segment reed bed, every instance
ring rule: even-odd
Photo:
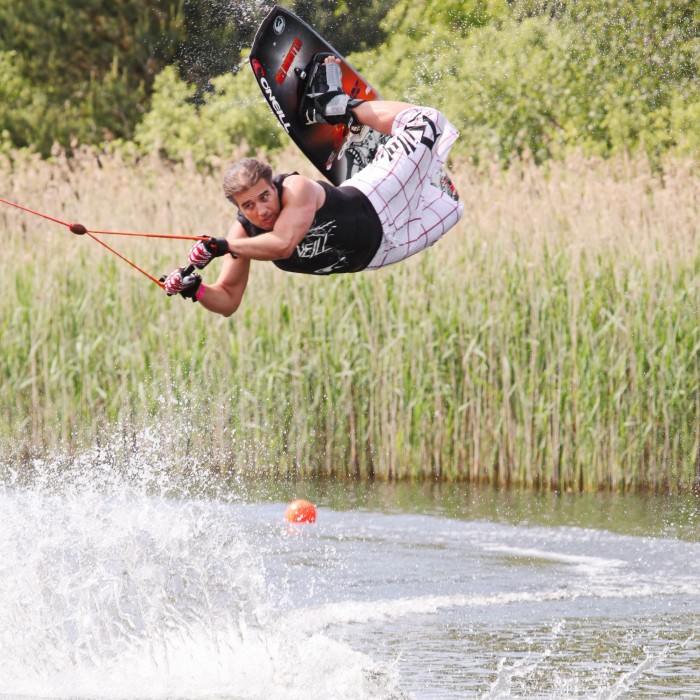
[[[700,368],[699,285],[700,181],[693,163],[668,162],[663,173],[652,173],[644,161],[574,159],[540,168],[525,163],[506,171],[454,163],[453,170],[466,209],[463,222],[435,247],[407,262],[379,272],[317,278],[282,273],[268,263],[254,263],[246,299],[236,316],[223,320],[180,298],[168,299],[157,287],[89,239],[27,214],[0,206],[0,230],[7,260],[0,311],[0,438],[2,453],[16,459],[58,450],[75,451],[94,444],[134,444],[155,432],[162,437],[164,463],[189,458],[231,473],[401,479],[457,479],[489,484],[558,489],[693,489],[700,484]],[[221,196],[220,178],[150,160],[132,164],[84,152],[71,161],[20,160],[1,164],[0,197],[97,229],[223,235],[235,212]],[[156,275],[185,261],[188,243],[110,238],[108,242]],[[278,170],[312,171],[288,152],[273,161]]]

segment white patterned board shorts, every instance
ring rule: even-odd
[[[383,228],[383,237],[377,253],[366,269],[377,269],[406,259],[433,244],[459,221],[464,206],[430,182],[443,165],[458,134],[457,129],[436,109],[424,107],[411,107],[399,113],[394,120],[391,137],[379,150],[373,162],[340,186],[354,186],[366,195],[377,212]]]

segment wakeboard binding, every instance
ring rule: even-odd
[[[341,65],[335,62],[326,62],[327,58],[335,56],[331,53],[324,52],[315,54],[305,69],[294,69],[299,81],[298,116],[304,125],[309,126],[316,124],[345,125],[350,129],[361,126],[352,110],[364,101],[349,96],[343,90]]]

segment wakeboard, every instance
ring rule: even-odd
[[[292,12],[279,6],[274,6],[258,29],[249,58],[250,64],[259,86],[268,104],[283,128],[312,164],[334,185],[339,185],[371,162],[381,144],[390,138],[365,126],[350,129],[347,125],[309,124],[299,113],[299,107],[314,55],[322,53],[332,53],[341,60],[343,91],[352,97],[366,101],[382,99],[378,92],[349,62],[312,28]],[[457,200],[457,194],[446,171],[440,170],[434,182]]]

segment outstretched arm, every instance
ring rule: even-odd
[[[220,314],[227,317],[232,315],[238,308],[242,300],[247,285],[250,265],[250,259],[241,257],[234,259],[230,255],[226,255],[223,260],[221,271],[216,282],[211,285],[206,285],[202,294],[199,298],[199,303],[209,311]],[[247,238],[246,234],[241,224],[237,220],[231,228],[227,238],[230,247],[237,240]]]

